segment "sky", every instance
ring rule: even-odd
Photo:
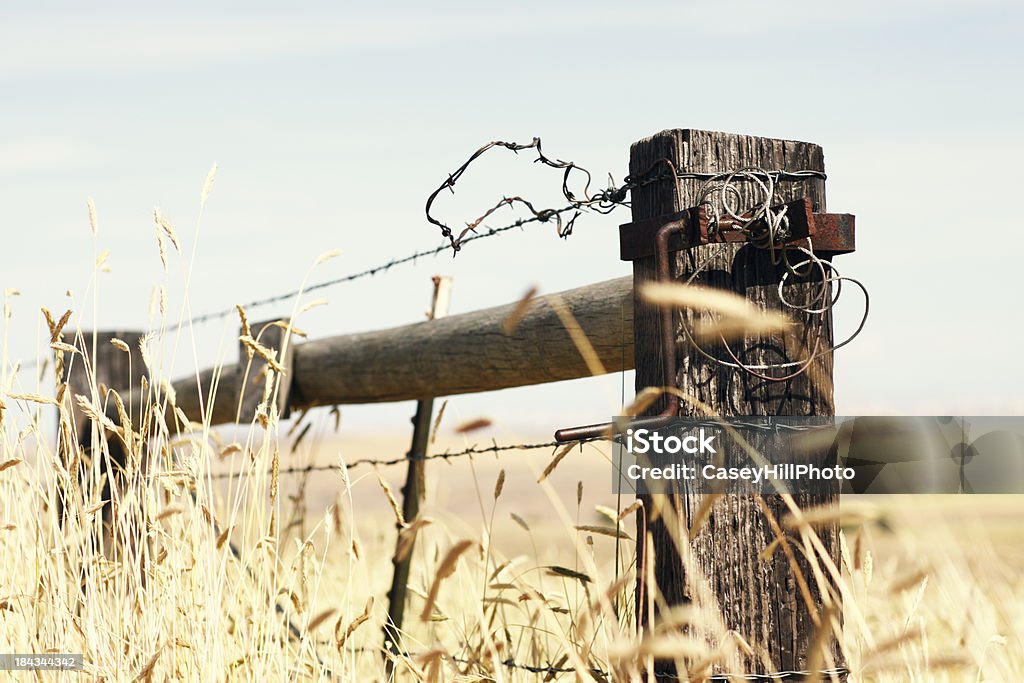
[[[816,142],[825,149],[829,211],[857,214],[858,250],[836,261],[842,273],[862,280],[871,292],[871,315],[863,334],[835,358],[837,413],[1020,414],[1024,409],[1018,276],[1024,239],[1017,207],[1024,142],[1019,74],[1024,63],[1024,8],[1019,3],[986,1],[838,3],[730,0],[718,3],[393,3],[385,10],[355,3],[175,3],[153,10],[137,3],[0,3],[0,287],[18,289],[2,342],[7,359],[33,358],[45,349],[41,305],[60,312],[73,304],[81,328],[149,330],[153,287],[166,287],[170,319],[220,309],[358,270],[440,243],[440,233],[423,218],[424,199],[474,150],[486,141],[543,139],[546,152],[622,182],[631,143],[666,128],[700,128]],[[421,321],[435,273],[454,276],[452,314],[517,300],[531,285],[549,293],[630,273],[617,254],[617,225],[630,219],[624,208],[608,216],[585,215],[566,241],[544,226],[469,245],[454,259],[448,254],[311,296],[330,299],[298,322],[312,339]],[[490,416],[500,430],[550,433],[554,428],[604,420],[632,393],[633,377],[627,374],[452,399],[449,411],[460,417]],[[437,207],[453,225],[472,219],[502,196],[521,193],[542,206],[559,206],[559,176],[513,156],[496,154],[479,163]],[[174,378],[237,357],[237,319],[204,324],[164,350],[164,368]],[[407,429],[412,405],[346,406],[344,423],[353,430]],[[183,254],[171,253],[166,275],[161,268],[152,217],[157,206],[180,234]],[[836,310],[836,336],[855,327],[862,304],[852,291]],[[213,162],[218,173],[200,220],[199,191]],[[250,312],[259,320],[290,312],[291,303]],[[91,234],[86,199],[97,206],[98,234]],[[317,256],[335,248],[341,255],[310,270]],[[95,273],[95,258],[106,251],[110,272]],[[15,381],[23,391],[36,386],[31,371]],[[506,213],[490,222],[495,228],[517,217]]]

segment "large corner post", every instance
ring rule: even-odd
[[[693,600],[696,575],[710,588],[727,630],[737,633],[750,648],[737,647],[729,664],[716,665],[722,673],[757,674],[803,670],[813,658],[807,657],[836,588],[827,572],[824,597],[804,556],[797,559],[810,591],[810,601],[806,600],[785,552],[766,552],[776,539],[775,528],[789,513],[782,496],[724,495],[711,504],[709,516],[691,540],[687,532],[709,494],[697,484],[664,501],[645,500],[645,514],[638,518],[636,614],[639,629],[658,624],[660,608]],[[630,156],[630,176],[643,180],[632,191],[632,224],[622,231],[623,257],[633,261],[634,293],[643,282],[659,279],[658,261],[651,228],[700,205],[707,175],[751,168],[794,173],[777,184],[775,200],[784,204],[806,199],[812,212],[825,213],[824,161],[821,146],[808,143],[696,130],[667,130],[633,144]],[[671,386],[709,407],[715,416],[834,415],[831,353],[818,353],[805,371],[785,381],[772,381],[732,365],[722,348],[705,349],[725,363],[713,361],[689,346],[676,311],[670,334],[665,336],[661,308],[635,300],[634,337],[637,388]],[[781,311],[797,322],[797,341],[769,333],[733,342],[731,350],[747,367],[784,366],[804,359],[809,351],[831,349],[833,333],[829,311],[813,322],[783,305],[777,294],[783,271],[768,251],[746,241],[691,242],[670,251],[668,276],[673,280],[730,290],[767,309]],[[829,561],[839,567],[839,528],[835,523],[816,530]],[[802,508],[838,503],[838,488],[831,492],[795,495],[795,503]],[[695,401],[672,404],[665,398],[648,411],[652,416],[676,405],[681,416],[700,414]],[[740,206],[753,199],[754,183],[735,182],[732,199]],[[839,665],[839,651],[834,638],[829,638],[824,659]],[[796,297],[802,289],[822,286],[820,282],[786,285]],[[659,504],[666,504],[674,514],[657,514]],[[793,531],[792,546],[801,547],[799,532]]]

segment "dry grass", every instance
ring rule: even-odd
[[[64,388],[20,383],[4,358],[0,385],[0,650],[12,652],[82,652],[92,680],[385,680],[383,630],[392,560],[401,531],[401,553],[412,552],[413,567],[402,654],[392,659],[396,677],[412,681],[476,681],[603,680],[639,681],[656,657],[672,657],[697,680],[752,645],[727,629],[696,568],[689,567],[696,602],[664,610],[654,628],[640,637],[634,629],[635,516],[644,510],[608,494],[607,454],[600,445],[531,456],[431,464],[427,503],[416,520],[401,520],[395,468],[378,478],[361,469],[325,477],[278,477],[279,466],[338,460],[337,412],[311,411],[288,429],[266,405],[247,432],[224,437],[208,425],[175,418],[170,371],[122,342],[117,347],[150,370],[150,381],[127,402],[94,386],[82,399]],[[786,536],[757,551],[815,553],[812,523],[840,520],[843,525],[840,643],[854,681],[1024,681],[1024,587],[1020,499],[972,497],[939,500],[920,497],[859,501],[848,510],[817,511],[777,529]],[[112,443],[128,449],[125,482],[114,494],[114,532],[104,532],[101,484]],[[118,417],[78,445],[72,407]],[[435,424],[434,438],[489,440],[487,420],[466,435]],[[59,454],[49,433],[57,404],[69,449]],[[178,235],[157,213],[158,238],[180,250]],[[537,674],[505,663],[565,668],[566,674]],[[63,363],[84,361],[60,346],[46,352]],[[67,490],[70,512],[61,523],[57,495]],[[271,353],[253,340],[248,347],[261,356]],[[238,475],[224,481],[211,476],[226,470]],[[89,203],[90,223],[96,231],[95,208]],[[588,341],[573,336],[585,356]],[[405,435],[387,437],[400,448]],[[213,171],[201,192],[205,202]],[[72,471],[81,462],[85,478]]]
[[[85,652],[90,676],[112,680],[328,680],[383,680],[382,632],[395,531],[390,499],[373,479],[337,477],[302,500],[288,498],[294,483],[272,501],[274,455],[285,438],[273,417],[267,429],[254,424],[244,444],[218,444],[216,434],[203,428],[183,437],[150,423],[132,461],[149,459],[151,470],[133,472],[117,507],[120,540],[99,534],[103,510],[95,492],[79,493],[67,524],[57,523],[56,481],[76,487],[41,428],[52,416],[51,397],[6,390],[0,480],[0,635],[10,651]],[[496,464],[482,459],[473,471],[460,464],[429,485],[433,496],[415,526],[416,541],[405,644],[411,655],[398,658],[394,671],[403,680],[541,680],[536,674],[504,666],[506,660],[568,669],[614,671],[618,680],[636,679],[653,657],[668,654],[704,664],[727,661],[736,644],[707,605],[672,612],[651,635],[639,640],[632,629],[632,523],[626,528],[600,484],[573,486],[583,461],[565,453],[566,461],[541,484],[534,483],[547,455]],[[844,650],[856,681],[1014,681],[1023,674],[1024,584],[1018,576],[1024,557],[1006,552],[1023,537],[1012,514],[1024,508],[1016,499],[957,498],[965,516],[979,505],[1003,525],[952,521],[926,497],[851,504],[843,544]],[[477,523],[464,501],[454,515],[445,499],[483,489]],[[250,474],[219,486],[206,477],[226,464]],[[303,448],[313,454],[332,441],[321,436]],[[811,521],[833,520],[836,513],[815,511]],[[624,559],[615,579],[615,543]]]

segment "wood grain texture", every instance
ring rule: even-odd
[[[758,554],[775,539],[767,519],[753,496],[725,496],[714,505],[709,519],[691,546],[693,562],[710,583],[728,628],[738,631],[756,650],[753,656],[740,655],[730,673],[762,673],[803,668],[815,626],[797,591],[795,579],[781,551],[765,562]],[[710,406],[717,415],[833,415],[832,356],[820,356],[806,374],[784,383],[768,382],[708,360],[688,346],[677,323],[677,377],[664,378],[658,308],[635,301],[636,390],[649,386],[673,385]],[[787,171],[824,169],[822,149],[815,144],[695,130],[667,130],[632,145],[629,173],[640,174],[662,159],[669,159],[680,172],[720,172],[748,167]],[[673,276],[678,280],[731,290],[768,309],[782,310],[776,289],[782,272],[764,251],[745,245],[706,245],[674,254]],[[663,520],[640,519],[638,533],[648,526],[652,535],[657,589],[670,605],[692,598],[686,570]],[[639,221],[682,210],[697,204],[702,181],[686,179],[675,183],[668,179],[632,191],[633,221]],[[746,364],[800,360],[813,345],[815,329],[805,316],[801,344],[788,344],[779,336],[762,336],[733,343],[733,349]],[[780,202],[809,197],[814,211],[825,212],[824,180],[781,183]],[[704,491],[694,489],[671,502],[683,521],[690,519],[703,500]],[[656,279],[655,258],[634,260],[635,282]],[[797,503],[806,508],[838,500],[838,490],[828,495],[797,495]],[[823,528],[819,535],[838,565],[838,528]],[[650,622],[643,582],[638,582],[638,624]],[[764,499],[775,518],[782,519],[785,509],[780,496]],[[814,284],[787,286],[787,294],[799,300]],[[821,344],[831,346],[831,318],[824,316]],[[728,360],[722,349],[708,346],[709,354]],[[696,410],[684,404],[680,414],[693,415]],[[664,409],[664,402],[650,409],[653,414]],[[821,595],[813,594],[820,609]]]
[[[501,324],[515,308],[513,304],[382,331],[348,335],[306,343],[296,348],[293,405],[360,403],[408,400],[493,390],[580,378],[591,374],[546,296],[536,298],[512,334],[505,334]],[[628,363],[632,354],[629,329],[632,324],[631,278],[625,277],[572,290],[560,295],[580,324],[608,372],[622,371],[624,353]]]

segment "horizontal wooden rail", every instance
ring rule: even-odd
[[[392,402],[487,391],[581,378],[592,374],[550,302],[555,295],[560,298],[579,323],[608,373],[634,368],[632,277],[628,276],[534,299],[513,333],[505,335],[501,324],[516,308],[516,303],[385,330],[345,335],[295,345],[289,407],[300,408],[322,405]],[[202,421],[201,399],[205,405],[213,382],[217,382],[210,424],[230,423],[236,420],[239,367],[226,366],[173,383],[177,405],[193,421]]]

